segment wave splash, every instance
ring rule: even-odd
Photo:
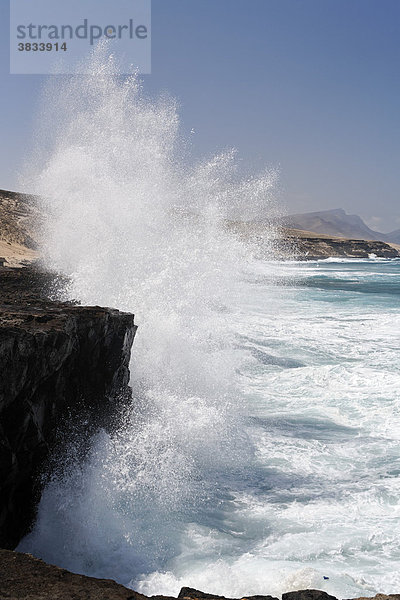
[[[200,527],[211,520],[223,523],[230,500],[229,479],[238,479],[252,460],[253,448],[245,433],[237,374],[247,353],[236,345],[232,323],[241,289],[241,279],[251,260],[242,244],[224,230],[225,219],[246,218],[268,211],[276,173],[267,170],[258,177],[240,178],[234,152],[223,153],[199,164],[187,164],[188,145],[180,136],[176,102],[164,96],[154,101],[146,98],[137,77],[121,78],[113,75],[112,59],[99,52],[92,57],[91,77],[53,78],[45,92],[40,124],[39,145],[28,186],[42,197],[47,217],[42,249],[48,266],[70,277],[68,295],[86,304],[101,304],[136,313],[138,328],[131,365],[133,401],[114,436],[101,431],[93,441],[88,458],[81,464],[71,454],[60,474],[54,476],[44,491],[34,531],[20,544],[20,549],[77,572],[114,578],[126,584],[143,574],[161,570],[180,552],[182,535],[187,523],[196,522]]]

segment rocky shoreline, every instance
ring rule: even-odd
[[[351,258],[369,258],[372,254],[379,258],[400,258],[400,246],[382,241],[338,237],[277,225],[276,220],[270,221],[226,221],[225,227],[255,249],[255,254],[262,258],[284,260],[318,260],[330,257]],[[20,266],[38,258],[38,250],[44,219],[43,210],[37,197],[0,189],[0,266],[3,259],[5,266]]]
[[[400,258],[400,247],[382,241],[339,238],[307,231],[273,226],[269,227],[267,223],[257,222],[246,222],[232,221],[227,223],[226,228],[237,236],[247,245],[253,248],[256,257],[269,260],[293,260],[300,261],[321,260],[329,258],[360,258],[367,259],[372,257],[381,258]]]
[[[104,423],[115,411],[115,399],[128,393],[130,351],[136,329],[133,315],[106,308],[82,306],[49,300],[46,290],[51,289],[55,277],[36,268],[7,269],[3,267],[0,271],[0,370],[2,374],[0,382],[0,466],[1,478],[0,501],[0,547],[13,549],[28,531],[34,519],[36,505],[40,497],[41,483],[40,472],[55,446],[58,428],[64,417],[73,412],[88,412],[93,427]]]
[[[3,377],[0,384],[0,446],[1,450],[0,535],[0,587],[0,599],[12,600],[146,600],[145,596],[112,581],[83,576],[46,563],[30,555],[12,551],[32,525],[42,486],[41,469],[57,445],[57,429],[69,413],[86,411],[93,427],[104,424],[115,412],[116,397],[128,394],[130,352],[136,329],[133,315],[106,308],[81,306],[49,299],[49,292],[57,282],[55,277],[35,267],[14,269],[0,268],[0,366]],[[282,600],[337,600],[321,590],[301,590],[283,594]],[[182,600],[227,600],[222,597],[183,587],[178,597]],[[374,600],[400,600],[400,595],[377,595]],[[246,600],[279,600],[270,596],[246,596]],[[153,600],[176,600],[170,597],[153,596]]]
[[[99,579],[72,573],[64,569],[49,564],[28,554],[21,553],[0,549],[0,600],[128,600],[147,600],[148,597],[123,586],[110,579]],[[338,600],[322,590],[308,589],[289,592],[282,595],[282,600]],[[206,593],[187,587],[183,587],[178,596],[178,600],[232,600],[218,595]],[[278,600],[277,598],[267,595],[250,595],[236,600]],[[400,600],[400,595],[394,594],[390,595],[378,594],[372,600]],[[175,597],[163,596],[152,596],[150,600],[177,600]],[[368,600],[364,596],[354,600]]]
[[[385,242],[380,241],[339,238],[312,234],[311,232],[305,232],[298,230],[293,230],[287,229],[284,233],[284,239],[292,245],[293,258],[297,260],[318,260],[337,257],[340,258],[396,258],[400,257],[399,251],[393,246]]]
[[[37,257],[37,225],[40,215],[31,197],[0,191],[0,367],[2,375],[0,385],[0,600],[142,600],[146,597],[111,580],[97,579],[76,574],[13,550],[32,525],[44,481],[41,476],[45,464],[56,450],[58,442],[57,433],[71,415],[88,415],[88,437],[96,427],[110,425],[118,403],[129,398],[129,360],[136,329],[133,315],[109,308],[83,307],[76,303],[53,300],[54,292],[65,282],[36,266],[25,266]],[[371,254],[393,258],[400,255],[397,249],[382,242],[367,242],[360,240],[343,240],[287,231],[284,237],[266,235],[266,227],[252,224],[230,224],[229,229],[257,247],[259,252],[271,257],[271,247],[280,258],[294,258],[301,260],[339,256],[367,258]],[[325,592],[317,590],[303,590],[284,594],[281,600],[337,600]],[[182,600],[224,600],[223,597],[183,587],[178,597]],[[377,595],[375,600],[400,600],[400,595]],[[271,596],[247,596],[246,600],[277,600]],[[153,596],[153,600],[174,600],[167,597]]]

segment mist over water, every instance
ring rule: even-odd
[[[234,151],[219,155],[199,164],[190,160],[190,144],[181,138],[176,104],[171,98],[147,99],[136,78],[114,78],[102,52],[93,58],[92,77],[53,78],[44,95],[38,147],[26,187],[42,196],[47,217],[42,246],[46,264],[71,278],[66,296],[135,313],[138,327],[131,360],[132,406],[125,410],[115,433],[99,432],[92,441],[86,461],[78,460],[72,436],[68,450],[43,493],[35,527],[18,548],[80,573],[113,578],[145,594],[177,594],[182,585],[232,597],[255,594],[274,594],[309,587],[323,589],[342,598],[399,592],[400,485],[399,344],[400,261],[326,261],[297,264],[255,260],[248,249],[225,229],[225,220],[273,216],[274,171],[241,179]]]
[[[82,465],[73,462],[48,485],[42,499],[36,529],[23,545],[51,562],[99,576],[116,577],[125,583],[139,574],[159,569],[178,552],[183,528],[213,505],[217,515],[229,498],[229,478],[245,469],[254,452],[245,430],[237,374],[247,354],[235,341],[234,321],[243,273],[252,259],[241,243],[224,230],[224,220],[267,210],[276,173],[266,172],[257,178],[239,179],[234,151],[191,165],[183,156],[188,146],[179,135],[179,122],[175,102],[170,98],[146,99],[137,78],[119,78],[111,74],[111,64],[101,52],[92,59],[93,77],[53,78],[46,89],[40,119],[39,148],[48,148],[47,156],[39,152],[31,168],[30,188],[42,197],[47,217],[42,248],[47,266],[70,277],[68,296],[87,304],[110,306],[135,313],[139,328],[133,348],[131,375],[134,399],[118,432],[111,437],[102,432],[93,442],[90,458]]]

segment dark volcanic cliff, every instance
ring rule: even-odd
[[[94,419],[111,414],[117,395],[126,392],[128,384],[130,351],[136,329],[133,315],[106,308],[80,306],[48,300],[44,291],[51,283],[52,277],[36,269],[0,269],[0,511],[0,547],[13,548],[28,531],[34,517],[36,503],[40,495],[39,472],[55,443],[57,427],[66,412],[77,410],[87,411]]]

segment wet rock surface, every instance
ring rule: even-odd
[[[112,580],[94,578],[72,573],[59,567],[50,565],[30,555],[6,550],[0,550],[0,600],[127,600],[146,600],[147,597],[123,586]],[[320,590],[309,589],[290,592],[282,595],[282,600],[336,600],[336,598]],[[206,593],[185,586],[180,592],[177,599],[184,600],[230,600],[218,595]],[[278,600],[270,595],[244,596],[237,600]],[[377,594],[373,600],[400,600],[400,595],[389,595]],[[152,596],[151,600],[176,600],[166,596]],[[369,600],[363,597],[356,600]]]
[[[353,600],[400,600],[400,594],[388,594],[390,595],[382,594],[376,594],[373,598],[367,597],[360,597]]]
[[[198,590],[191,588],[185,587],[181,589],[177,599],[186,600],[216,600],[220,599],[225,600],[233,600],[225,597],[202,592]],[[245,599],[248,600],[278,600],[277,598],[267,595],[253,595],[251,596],[246,596]]]
[[[330,595],[324,591],[312,589],[308,589],[306,590],[301,590],[292,592],[284,593],[282,596],[282,600],[337,600],[334,596]]]
[[[0,600],[127,600],[144,600],[145,596],[128,589],[112,580],[97,579],[71,573],[63,569],[50,565],[30,555],[0,549]]]
[[[136,328],[133,315],[106,308],[82,306],[49,300],[50,291],[61,282],[54,276],[37,268],[30,267],[17,269],[0,268],[0,548],[14,548],[29,529],[33,520],[42,485],[39,475],[56,442],[57,428],[69,412],[86,412],[92,417],[93,425],[99,424],[113,413],[117,396],[126,394],[128,389],[130,352]]]

